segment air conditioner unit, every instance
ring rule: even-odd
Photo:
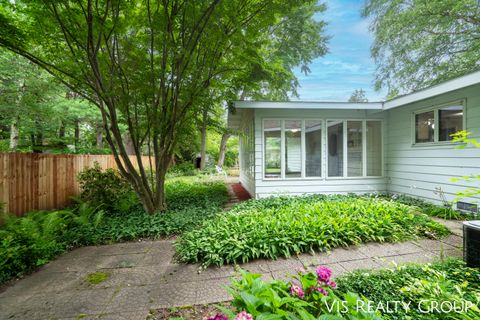
[[[480,268],[480,221],[478,220],[476,221],[466,221],[463,223],[464,245],[464,260],[469,267],[473,267]]]

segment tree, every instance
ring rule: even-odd
[[[271,0],[264,1],[220,0],[196,1],[162,0],[140,2],[112,0],[61,1],[26,1],[2,2],[0,13],[0,45],[27,58],[46,70],[71,89],[95,104],[101,111],[105,132],[105,138],[111,148],[120,172],[131,184],[141,200],[146,211],[152,213],[166,209],[164,186],[166,171],[174,153],[178,137],[187,126],[199,104],[199,98],[221,76],[240,69],[232,62],[239,61],[239,56],[253,63],[262,57],[255,49],[256,39],[265,39],[272,26],[281,24],[285,16],[306,4],[313,4],[314,0],[293,1]],[[122,123],[127,127],[139,166],[137,171],[127,154],[120,127]],[[152,156],[155,161],[142,162],[143,151]]]
[[[363,89],[359,89],[358,91],[356,88],[354,92],[353,92],[348,100],[348,102],[368,102],[368,100],[366,97],[365,93],[366,93]]]
[[[368,0],[363,12],[365,16],[373,19],[370,28],[375,37],[372,49],[372,55],[377,65],[376,76],[376,89],[387,88],[390,96],[417,90],[480,69],[480,2],[476,0],[432,0],[428,1],[386,0]]]

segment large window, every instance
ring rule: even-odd
[[[264,178],[281,178],[290,179],[294,178],[346,177],[371,177],[382,176],[383,171],[382,156],[382,131],[381,120],[301,120],[290,119],[286,120],[264,120]],[[324,124],[325,124],[325,138],[323,132]]]
[[[281,138],[282,134],[281,125],[281,121],[277,120],[266,120],[264,123],[264,141],[265,151],[264,158],[265,166],[264,164],[266,178],[281,178]]]
[[[437,107],[436,107],[426,111],[415,113],[414,117],[415,121],[415,136],[414,143],[419,144],[423,143],[444,142],[451,141],[452,139],[451,134],[463,130],[463,119],[464,113],[463,106],[463,102],[459,102]]]
[[[290,178],[301,177],[302,169],[302,158],[301,135],[301,131],[302,121],[298,120],[285,120],[285,177]]]
[[[327,121],[328,133],[328,171],[328,176],[333,177],[343,176],[343,165],[344,167],[343,158],[343,121]]]
[[[306,154],[305,152],[306,159],[305,163],[306,167],[306,177],[322,177],[322,121],[318,120],[305,120],[305,140]]]

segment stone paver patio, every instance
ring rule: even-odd
[[[31,275],[17,282],[0,293],[0,319],[146,319],[150,309],[165,307],[210,303],[228,300],[229,296],[223,287],[229,283],[229,278],[235,274],[234,267],[210,268],[198,274],[198,265],[187,265],[175,263],[172,241],[161,240],[124,243],[102,246],[79,248],[58,258]],[[295,273],[295,269],[302,266],[312,268],[320,264],[330,266],[336,275],[359,268],[377,268],[391,265],[392,263],[419,262],[427,262],[442,256],[461,256],[462,241],[459,222],[447,222],[454,233],[441,241],[421,240],[395,244],[384,244],[370,243],[362,246],[336,249],[328,253],[306,254],[276,261],[258,260],[240,266],[253,272],[263,273],[265,278],[284,279],[286,275]],[[87,275],[94,272],[104,272],[109,274],[108,280],[96,285],[86,282]]]

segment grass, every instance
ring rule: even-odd
[[[259,258],[275,259],[279,257],[288,257],[294,254],[316,250],[326,250],[334,247],[354,245],[365,242],[396,242],[425,237],[433,238],[446,236],[450,232],[442,225],[433,221],[426,215],[420,212],[417,207],[406,205],[395,201],[378,198],[351,196],[328,196],[317,195],[302,197],[281,197],[247,201],[235,207],[226,214],[217,216],[204,222],[201,227],[183,234],[176,244],[178,258],[184,262],[200,262],[204,266],[243,262]]]

